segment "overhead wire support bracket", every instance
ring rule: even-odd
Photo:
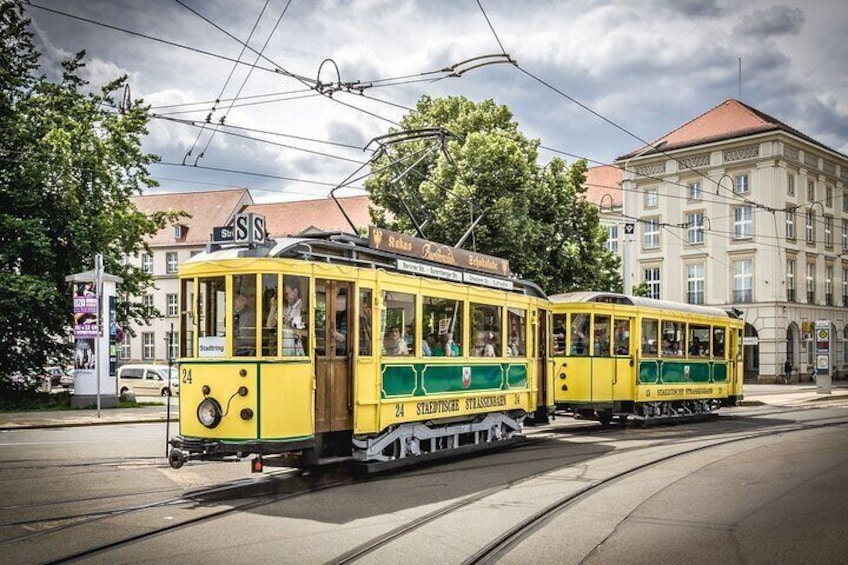
[[[507,53],[496,53],[471,58],[441,69],[441,72],[447,73],[447,77],[460,77],[465,73],[481,67],[499,64],[509,64],[517,66],[517,62]]]

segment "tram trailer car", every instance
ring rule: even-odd
[[[700,417],[714,413],[721,406],[736,406],[742,401],[743,351],[743,322],[736,311],[704,306],[677,303],[611,293],[586,292],[551,295],[552,324],[553,392],[556,407],[580,417],[593,418],[606,425],[614,419],[634,418],[646,424],[653,421]]]
[[[372,227],[369,239],[343,234],[327,234],[306,238],[289,238],[260,245],[212,245],[180,266],[180,432],[171,442],[170,464],[177,469],[188,459],[256,455],[254,471],[271,462],[269,455],[285,456],[286,464],[312,465],[327,457],[347,456],[371,466],[497,446],[519,437],[524,417],[539,410],[545,418],[552,405],[544,357],[548,303],[543,292],[532,283],[508,277],[508,262]]]

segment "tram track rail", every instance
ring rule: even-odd
[[[654,458],[583,486],[565,496],[561,497],[517,523],[464,560],[462,565],[493,563],[508,553],[513,548],[570,506],[591,496],[627,477],[680,457],[734,443],[756,439],[771,435],[847,425],[842,419],[824,418],[831,421],[816,423],[792,423],[754,432],[731,432],[734,436],[710,440],[708,444],[688,447],[680,451]],[[403,538],[426,526],[476,504],[481,504],[498,494],[573,466],[565,465],[556,469],[543,471],[469,496],[411,520],[360,544],[326,563],[330,565],[338,565],[354,563],[394,543],[403,543]],[[617,450],[614,455],[619,456],[631,451],[666,448],[673,444],[678,446],[682,443],[679,437],[664,441]],[[554,434],[546,434],[527,441],[522,448],[554,439]],[[700,437],[684,443],[704,442],[706,438]]]

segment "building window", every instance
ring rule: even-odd
[[[796,287],[795,283],[796,263],[795,259],[788,259],[787,262],[787,302],[796,302]]]
[[[848,220],[842,220],[842,232],[841,232],[842,250],[844,251],[848,250]]]
[[[187,226],[180,224],[174,224],[173,229],[173,237],[176,241],[182,239],[185,235],[187,230]]]
[[[809,244],[815,244],[815,212],[812,210],[808,210],[806,216],[806,222],[805,226],[806,230],[806,242]]]
[[[645,195],[645,208],[656,208],[658,205],[658,192],[656,187],[646,188]]]
[[[171,274],[177,273],[178,269],[178,252],[166,252],[166,273]]]
[[[607,236],[606,247],[610,252],[614,253],[618,252],[618,225],[613,225],[607,227]]]
[[[688,184],[688,199],[691,201],[700,201],[702,198],[702,190],[700,182],[692,182]]]
[[[733,265],[734,269],[734,303],[748,303],[752,302],[752,279],[753,259],[746,259],[744,260],[734,261]]]
[[[154,296],[151,294],[147,294],[142,297],[142,304],[145,310],[149,313],[154,307]]]
[[[842,282],[841,280],[842,288],[842,307],[848,307],[848,269],[844,268],[842,270]]]
[[[648,288],[647,298],[660,299],[660,267],[648,267],[644,269],[644,281]]]
[[[825,241],[824,242],[826,247],[833,247],[833,234],[832,236],[833,228],[833,217],[829,216],[825,216],[824,237]]]
[[[703,212],[687,213],[686,215],[687,233],[687,242],[690,244],[700,244],[704,242],[704,230],[703,226],[704,220],[704,216]]]
[[[744,206],[740,207],[734,208],[734,238],[739,239],[747,239],[752,237],[752,206]]]
[[[807,263],[806,280],[806,287],[807,303],[811,304],[815,303],[815,263]]]
[[[825,302],[827,306],[834,306],[833,297],[833,267],[828,265],[825,270]]]
[[[153,275],[153,258],[152,254],[148,253],[143,253],[141,256],[141,267],[142,271]]]
[[[179,336],[178,332],[166,332],[167,345],[168,343],[167,351],[168,353],[167,360],[172,361],[178,359],[179,355]]]
[[[691,304],[704,304],[705,287],[704,264],[697,264],[687,265],[687,302]]]
[[[796,218],[796,213],[795,208],[787,208],[786,213],[786,240],[795,240],[796,238],[795,224]]]
[[[201,251],[197,250],[193,250],[189,252],[189,254],[190,258],[195,256],[201,253]]]
[[[643,244],[645,249],[657,249],[660,245],[660,228],[658,219],[654,218],[654,219],[645,220],[643,230]]]
[[[833,187],[828,185],[826,185],[825,190],[825,203],[826,207],[832,207],[833,201]]]
[[[791,196],[795,196],[795,177],[794,173],[787,173],[787,194]]]
[[[167,317],[177,317],[179,312],[178,301],[178,294],[166,294],[167,302]]]
[[[808,180],[807,185],[807,199],[810,203],[811,202],[815,201],[815,186],[814,181],[810,180]]]
[[[154,332],[143,332],[142,335],[142,358],[145,360],[151,360],[155,359],[155,336]]]
[[[127,360],[131,359],[131,339],[129,333],[125,331],[124,335],[123,340],[120,344],[119,351],[119,358],[122,360]]]
[[[842,211],[844,212],[848,212],[848,191],[843,191],[842,198]]]
[[[740,174],[735,177],[734,191],[738,194],[747,194],[750,192],[749,179],[748,174]]]

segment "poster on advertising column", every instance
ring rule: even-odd
[[[76,282],[74,286],[73,306],[74,350],[75,388],[82,389],[83,381],[95,378],[96,360],[95,340],[98,334],[98,300],[93,282]]]

